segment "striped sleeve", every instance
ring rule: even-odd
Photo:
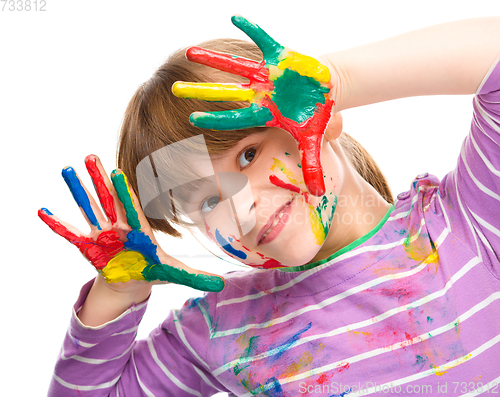
[[[213,305],[209,304],[211,296],[213,299],[215,294],[209,294],[204,298],[197,298],[189,299],[180,310],[173,310],[166,320],[144,340],[137,342],[133,352],[133,365],[124,372],[124,377],[129,378],[137,377],[140,381],[142,395],[138,390],[129,395],[190,397],[195,396],[211,396],[219,392],[229,392],[226,388],[218,382],[211,372],[210,359],[206,357],[211,354],[210,345],[210,336],[212,332]]]
[[[125,397],[158,396],[210,396],[226,389],[213,379],[204,360],[194,351],[193,347],[206,346],[207,342],[205,338],[209,332],[202,312],[198,310],[196,305],[186,304],[182,311],[171,313],[168,319],[144,340],[135,341],[138,327],[146,309],[147,301],[138,305],[134,305],[116,319],[98,327],[88,327],[82,324],[77,315],[85,300],[92,285],[92,280],[83,287],[78,300],[74,307],[73,315],[55,368],[48,395],[50,397],[93,396]]]
[[[98,327],[86,327],[79,319],[77,314],[83,305],[93,283],[93,279],[82,288],[79,298],[74,306],[73,313],[55,368],[48,395],[49,397],[94,396],[106,396],[113,395],[124,369],[128,364],[132,353],[132,349],[138,326],[146,309],[147,302],[132,306],[115,320]]]
[[[444,177],[440,187],[439,192],[446,206],[452,231],[482,259],[496,277],[500,278],[499,256],[500,250],[500,63],[498,58],[485,77],[479,87],[473,100],[473,117],[469,133],[463,142],[456,169]]]

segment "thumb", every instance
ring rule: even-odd
[[[180,261],[164,253],[159,253],[159,257],[162,263],[150,265],[143,270],[143,276],[148,280],[153,280],[164,281],[184,285],[199,290],[211,292],[219,292],[225,287],[225,281],[221,276],[191,268]]]

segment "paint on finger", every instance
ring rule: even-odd
[[[88,171],[92,179],[95,188],[98,194],[98,197],[107,217],[110,219],[113,224],[117,222],[117,216],[115,211],[114,200],[105,182],[104,178],[97,165],[95,157],[91,156],[87,158],[85,163]]]
[[[114,170],[112,174],[112,182],[115,188],[117,195],[119,199],[123,205],[126,213],[127,221],[128,225],[134,229],[140,230],[141,226],[136,209],[133,202],[131,191],[130,191],[127,178],[124,173],[115,171]]]
[[[90,202],[89,198],[78,177],[76,173],[72,167],[65,167],[62,171],[62,175],[72,194],[74,199],[79,207],[80,207],[88,220],[91,224],[101,230],[101,228],[93,211]]]

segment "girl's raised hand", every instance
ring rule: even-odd
[[[131,188],[124,173],[115,170],[111,176],[111,182],[106,175],[100,161],[96,156],[91,155],[86,158],[85,162],[106,217],[102,213],[94,200],[82,184],[72,167],[63,168],[62,174],[74,198],[91,228],[91,232],[88,236],[60,220],[45,208],[39,210],[38,215],[51,229],[77,247],[108,283],[123,283],[133,280],[157,283],[174,283],[181,284],[204,291],[222,291],[225,282],[221,277],[201,272],[190,268],[165,253],[159,246]]]
[[[225,84],[176,82],[173,87],[173,93],[179,97],[200,99],[210,101],[245,101],[251,103],[249,107],[237,110],[204,113],[200,112],[193,113],[190,118],[191,123],[197,127],[215,130],[232,130],[256,127],[279,127],[289,132],[296,139],[301,155],[302,169],[305,182],[310,193],[317,196],[323,195],[325,191],[322,168],[320,158],[323,136],[331,115],[333,103],[329,69],[314,58],[300,54],[282,46],[257,25],[240,16],[232,16],[232,23],[249,36],[261,50],[263,54],[263,61],[259,62],[228,54],[220,53],[198,47],[190,47],[185,54],[189,60],[248,78],[250,83],[242,84]]]

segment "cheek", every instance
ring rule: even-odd
[[[235,234],[228,228],[210,228],[208,222],[205,222],[205,233],[210,240],[215,244],[226,254],[238,261],[252,267],[266,269],[284,267],[279,261],[258,251],[249,249],[241,240],[237,238]]]
[[[322,245],[324,242],[330,230],[337,203],[337,196],[332,192],[330,192],[318,199],[316,205],[308,204],[308,210],[310,230],[315,238],[316,245]]]

